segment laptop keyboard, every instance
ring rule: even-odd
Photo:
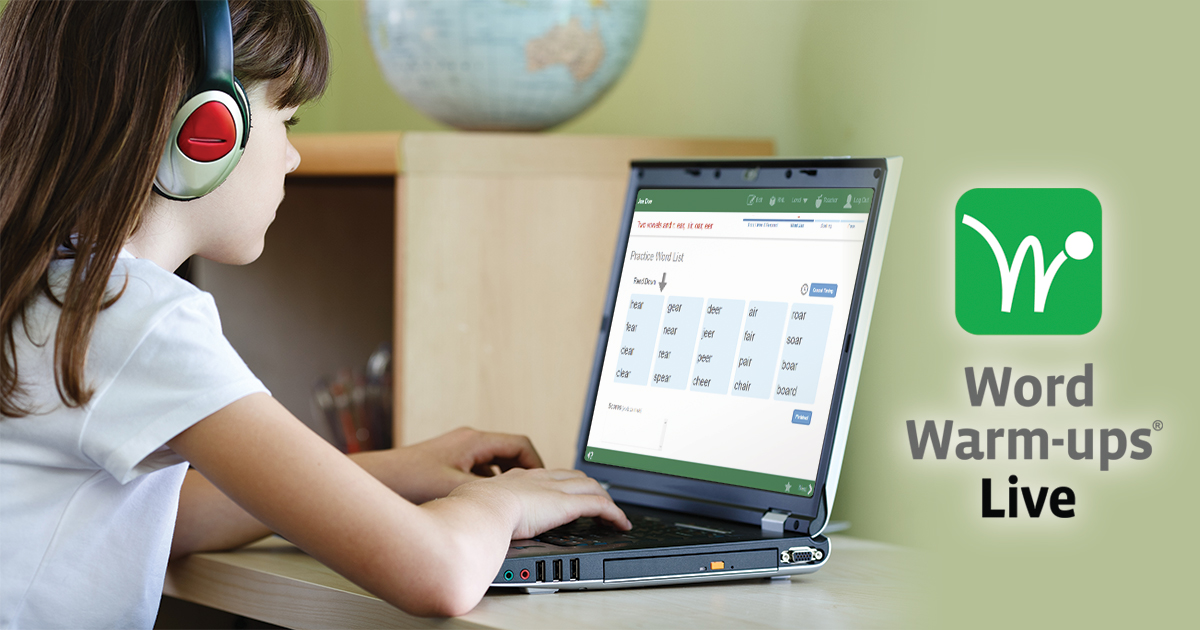
[[[605,524],[590,518],[582,518],[557,528],[548,531],[534,538],[537,541],[558,546],[571,547],[620,543],[675,543],[683,541],[699,541],[718,540],[733,536],[733,532],[679,522],[675,523],[664,521],[654,516],[628,515],[634,528],[627,532],[616,530]]]

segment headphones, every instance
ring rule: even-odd
[[[203,54],[202,65],[197,86],[185,100],[172,121],[169,138],[159,164],[153,187],[154,191],[168,199],[186,201],[202,197],[220,186],[237,165],[245,149],[250,127],[250,107],[244,89],[233,73],[234,60],[231,18],[227,0],[196,0]]]

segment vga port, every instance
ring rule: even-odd
[[[817,562],[824,558],[824,551],[811,547],[795,547],[785,551],[782,551],[780,559],[782,563],[803,564]]]

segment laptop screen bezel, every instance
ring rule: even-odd
[[[653,490],[622,494],[619,498],[629,502],[668,509],[692,502],[711,508],[702,511],[751,524],[769,509],[783,510],[795,516],[811,520],[821,511],[851,358],[883,194],[888,165],[885,158],[836,158],[804,159],[766,158],[754,159],[663,161],[633,161],[628,189],[581,427],[578,441],[576,467],[614,489]],[[823,445],[812,497],[807,497],[590,462],[584,458],[599,386],[633,219],[637,194],[640,189],[686,188],[691,189],[836,188],[874,188],[844,338]],[[838,185],[837,172],[847,173],[847,169],[879,169],[872,186],[849,182]]]

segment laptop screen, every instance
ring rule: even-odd
[[[811,498],[815,489],[875,189],[871,188],[641,189],[637,193],[584,454],[585,461]]]

